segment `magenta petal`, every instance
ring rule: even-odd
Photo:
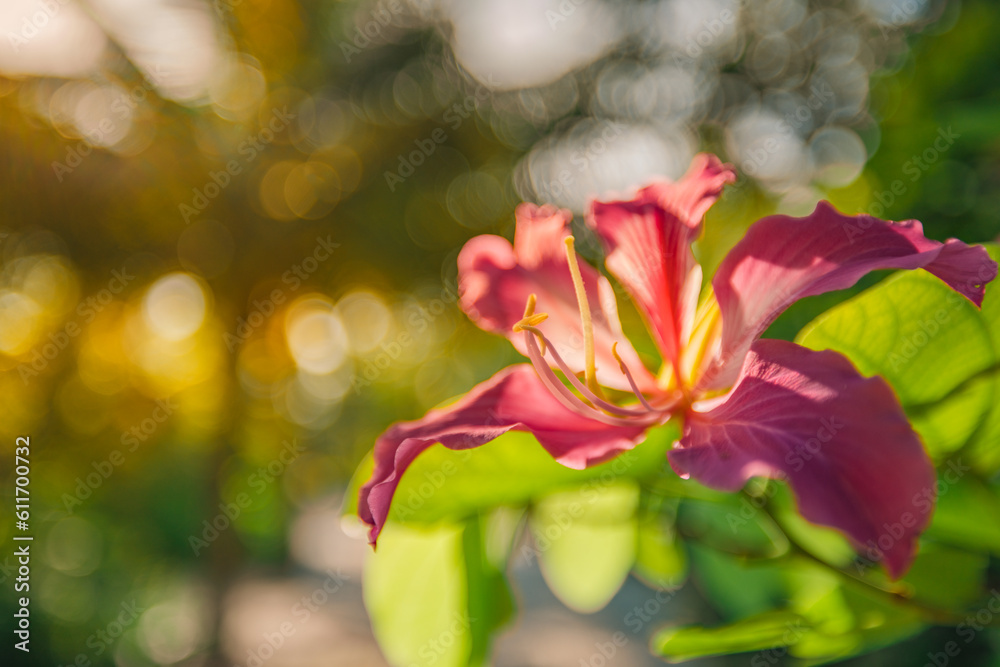
[[[568,211],[523,204],[518,207],[514,245],[499,236],[483,235],[472,238],[461,251],[458,262],[462,308],[476,324],[485,330],[507,336],[518,351],[527,356],[523,335],[512,331],[513,325],[522,319],[529,294],[537,295],[536,312],[547,313],[549,317],[541,326],[570,368],[580,373],[585,367],[584,341],[577,300],[565,251],[564,239],[570,235]],[[655,381],[622,332],[612,287],[592,266],[581,260],[579,264],[588,299],[594,327],[597,379],[601,385],[630,392],[629,384],[611,353],[612,344],[618,342],[617,349],[642,391],[655,391]]]
[[[419,420],[396,423],[377,439],[374,450],[375,467],[371,477],[359,491],[358,515],[370,525],[369,540],[374,545],[387,518],[394,493],[405,471],[419,454],[435,443],[440,443],[454,451],[478,447],[511,430],[529,431],[557,461],[570,468],[581,469],[605,461],[620,452],[633,448],[643,437],[645,426],[612,426],[580,416],[562,405],[543,385],[531,365],[523,364],[506,368],[476,387],[456,403],[444,408],[432,410]]]
[[[729,491],[739,490],[752,475],[789,480],[803,516],[813,522],[843,530],[869,558],[884,553],[883,562],[893,579],[904,573],[915,555],[916,539],[931,519],[936,483],[934,468],[891,389],[881,377],[862,378],[847,359],[834,351],[812,351],[784,340],[759,340],[754,343],[735,387],[725,403],[706,413],[689,413],[680,447],[669,452],[669,460],[678,474],[688,474],[711,488]]]
[[[701,286],[701,271],[690,249],[691,244],[699,235],[703,216],[719,195],[724,185],[735,180],[734,171],[711,154],[699,154],[694,159],[688,173],[677,182],[659,182],[641,189],[629,201],[593,201],[588,221],[600,237],[606,250],[606,266],[632,296],[646,320],[665,360],[676,363],[690,329]]]
[[[722,262],[713,280],[714,291],[721,310],[723,329],[720,352],[702,386],[706,388],[724,388],[732,385],[749,346],[786,307],[801,298],[851,286],[867,273],[879,269],[926,269],[978,306],[982,301],[986,284],[997,276],[997,266],[981,246],[969,246],[955,239],[942,243],[924,238],[921,223],[913,220],[895,223],[863,215],[850,216],[839,213],[828,202],[820,202],[812,214],[803,218],[772,215],[756,222]]]

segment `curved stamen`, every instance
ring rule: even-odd
[[[634,382],[614,348],[612,352],[618,359],[636,394],[645,409],[639,410],[620,407],[605,400],[581,383],[559,354],[554,346],[536,326],[549,316],[544,313],[535,314],[536,295],[530,294],[526,304],[523,318],[512,327],[514,331],[523,331],[529,358],[543,383],[562,404],[579,415],[613,425],[623,426],[656,421],[664,415],[666,411],[653,409],[637,390]],[[547,348],[551,352],[553,360],[574,387],[592,403],[587,403],[563,384],[543,358]]]
[[[598,396],[602,395],[601,389],[596,380],[596,372],[593,325],[587,296],[577,259],[574,246],[574,237],[569,236],[564,239],[566,250],[566,254],[573,282],[581,318],[585,349],[585,375],[586,385]]]
[[[607,414],[585,403],[570,391],[558,378],[542,357],[537,343],[535,339],[537,332],[525,328],[525,339],[528,355],[541,380],[555,397],[567,408],[584,417],[596,420],[609,425],[631,427],[657,421],[663,415],[657,412],[645,413],[643,419],[636,416],[628,417],[615,417]],[[576,376],[569,375],[570,379]]]
[[[552,356],[553,360],[574,387],[597,407],[607,412],[616,413],[623,416],[643,416],[656,411],[651,408],[639,410],[621,407],[611,403],[593,393],[584,385],[579,380],[557,352],[555,347],[544,335],[541,331],[533,327],[521,327],[525,330],[535,334],[543,345],[547,347]]]
[[[593,416],[594,409],[576,396],[558,379],[548,366],[543,357],[547,343],[540,331],[533,326],[547,318],[547,313],[534,314],[536,295],[532,293],[527,299],[523,318],[512,326],[513,331],[525,331],[525,342],[529,357],[542,382],[549,390],[565,407],[582,416],[589,418]],[[541,344],[541,351],[537,347],[536,336]]]
[[[617,352],[617,341],[615,341],[612,346],[612,354],[618,362],[621,370],[626,377],[629,383],[633,393],[644,407],[649,411],[654,411],[654,409],[646,400],[638,389],[637,385],[626,365]]]

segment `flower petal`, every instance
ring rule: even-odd
[[[701,271],[689,247],[700,233],[703,216],[719,195],[724,185],[736,179],[731,167],[722,163],[714,155],[698,154],[686,175],[676,182],[658,182],[643,188],[629,201],[592,201],[588,222],[601,238],[606,251],[606,266],[629,292],[643,314],[665,359],[676,367],[682,345],[689,335],[701,285]]]
[[[527,356],[523,335],[513,333],[512,326],[522,319],[526,302],[530,293],[538,296],[536,310],[550,316],[541,326],[569,366],[579,372],[585,369],[584,338],[576,295],[563,241],[569,234],[569,211],[523,204],[517,208],[514,246],[500,236],[484,235],[475,237],[465,244],[458,258],[461,307],[476,324],[485,330],[507,336],[518,351]],[[579,265],[586,290],[593,323],[597,377],[600,384],[624,391],[631,390],[610,350],[616,341],[619,352],[642,391],[653,391],[656,386],[654,378],[644,366],[621,330],[614,293],[609,281],[588,264],[581,261]]]
[[[997,276],[997,266],[981,246],[969,246],[955,238],[942,243],[924,238],[921,223],[914,220],[894,223],[864,215],[850,216],[839,213],[828,202],[820,202],[812,214],[802,219],[776,215],[764,218],[755,223],[721,263],[713,281],[714,292],[722,312],[722,340],[718,355],[701,386],[706,389],[730,387],[750,345],[787,306],[801,298],[852,286],[866,273],[879,269],[926,269],[978,306],[982,301],[986,284]]]
[[[633,448],[643,437],[646,426],[613,426],[580,416],[562,405],[543,385],[530,365],[522,364],[506,368],[478,386],[453,405],[431,411],[419,420],[394,424],[377,439],[374,451],[375,467],[371,477],[359,491],[358,515],[370,525],[369,540],[374,545],[387,518],[393,496],[403,474],[418,455],[437,442],[453,450],[476,448],[511,430],[529,431],[558,462],[570,468],[581,469],[604,461],[623,451]]]
[[[707,413],[689,413],[680,447],[669,452],[669,460],[678,474],[688,474],[710,487],[730,491],[739,490],[752,475],[789,480],[805,519],[844,531],[868,556],[882,558],[891,577],[898,578],[913,560],[918,535],[927,525],[932,514],[936,481],[934,468],[889,386],[881,377],[863,378],[845,357],[833,351],[812,351],[784,340],[759,340],[754,343],[734,389],[725,402]]]

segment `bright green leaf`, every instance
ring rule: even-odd
[[[381,535],[378,551],[370,557],[365,569],[363,587],[366,606],[372,621],[374,632],[385,655],[395,665],[435,665],[459,667],[466,664],[471,653],[471,643],[468,631],[467,588],[464,578],[463,528],[452,525],[420,530],[397,525],[388,525]]]
[[[492,567],[485,555],[477,518],[462,525],[441,525],[431,528],[415,528],[394,524],[387,525],[380,538],[378,551],[370,556],[365,569],[363,587],[365,602],[379,644],[390,663],[404,667],[460,667],[482,664],[487,657],[491,633],[506,620],[511,611],[510,597],[501,574]]]
[[[625,480],[603,485],[596,480],[580,489],[551,495],[542,500],[532,514],[530,523],[542,572],[552,591],[570,608],[583,612],[593,612],[605,606],[619,589],[634,564],[636,556],[638,489],[634,483]]]
[[[995,281],[988,286],[982,312],[935,277],[922,271],[902,272],[825,313],[800,332],[798,342],[813,349],[835,349],[847,355],[863,375],[881,375],[889,381],[932,455],[939,460],[966,446],[982,471],[992,471],[1000,464],[1000,354],[1000,294]],[[995,245],[989,249],[994,258],[1000,254]]]

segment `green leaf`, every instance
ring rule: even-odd
[[[859,585],[845,585],[847,580],[830,570],[808,561],[801,561],[784,569],[791,596],[791,610],[800,614],[808,620],[810,628],[789,651],[794,656],[815,661],[826,661],[846,657],[887,645],[919,631],[924,625],[914,611],[889,603],[882,594]]]
[[[882,375],[892,386],[931,454],[939,460],[961,448],[969,452],[980,472],[994,472],[1000,465],[1000,350],[1000,292],[995,281],[988,286],[981,311],[934,276],[922,271],[900,272],[876,286],[828,311],[805,328],[796,341],[812,349],[834,349],[847,355],[863,375]],[[987,248],[995,259],[1000,253],[997,246]]]
[[[795,613],[784,611],[770,611],[727,625],[714,628],[692,627],[674,628],[662,630],[653,637],[651,644],[652,651],[672,663],[681,662],[702,657],[763,650],[791,645],[797,642],[808,625],[803,617]]]
[[[857,619],[843,595],[843,578],[832,571],[810,562],[798,562],[784,570],[790,593],[791,609],[805,617],[816,632],[810,634],[822,634],[825,639],[812,636],[806,644],[806,654],[812,657],[839,655],[844,649],[845,641],[835,638],[855,630]],[[857,640],[852,640],[851,645],[858,644]],[[796,652],[801,653],[798,646]]]
[[[621,481],[603,484],[596,479],[580,489],[551,495],[542,500],[532,514],[530,524],[543,576],[551,589],[562,602],[574,610],[587,613],[599,610],[607,604],[625,581],[636,557],[638,488],[633,482]]]
[[[529,433],[510,432],[481,447],[463,451],[454,451],[436,444],[418,457],[406,472],[396,492],[389,518],[395,521],[424,523],[465,518],[498,506],[522,507],[555,490],[573,488],[594,480],[604,483],[620,478],[646,479],[668,469],[666,452],[679,435],[676,424],[668,424],[663,427],[651,429],[645,442],[606,463],[583,470],[574,470],[557,463]],[[356,513],[357,490],[371,474],[372,465],[369,457],[358,469],[348,491],[345,513]]]
[[[918,612],[889,601],[882,597],[858,587],[844,586],[840,589],[844,600],[854,617],[854,629],[844,637],[840,645],[818,638],[810,644],[806,642],[806,637],[793,651],[796,655],[831,658],[852,655],[881,648],[896,643],[914,635],[925,628],[927,624]],[[824,648],[825,652],[820,653],[820,648]]]
[[[994,488],[971,476],[966,476],[955,483],[942,487],[937,499],[937,503],[931,524],[925,533],[926,537],[962,547],[990,552],[1000,557],[1000,523],[997,519],[1000,515],[1000,501]],[[943,471],[944,481],[947,481],[947,471]]]
[[[657,496],[649,496],[656,501],[655,506],[643,507],[638,523],[638,535],[636,561],[634,573],[638,578],[651,587],[662,589],[672,589],[681,585],[686,575],[687,567],[687,558],[683,546],[677,538],[673,524],[676,508],[676,502]]]
[[[413,528],[396,524],[387,525],[381,536],[377,553],[371,555],[366,565],[363,584],[364,600],[379,644],[390,663],[405,667],[460,667],[483,664],[488,654],[490,634],[510,616],[512,605],[505,581],[486,556],[478,518],[461,525],[440,525],[433,528]]]
[[[677,522],[679,532],[715,549],[742,556],[772,558],[787,552],[790,544],[780,530],[762,509],[767,500],[767,495],[774,493],[774,484],[765,480],[762,493],[757,496],[746,494],[729,494],[708,502],[690,499],[684,501],[680,507]],[[750,481],[750,488],[758,489],[760,480]]]
[[[788,595],[783,568],[785,560],[750,561],[703,546],[700,542],[688,541],[693,563],[693,576],[709,599],[725,619],[734,620],[770,610],[781,605]],[[733,582],[740,582],[735,587]]]
[[[746,564],[729,556],[692,544],[692,551],[696,556],[697,574],[710,598],[731,618],[765,618],[772,614],[790,613],[803,620],[788,626],[779,641],[757,648],[762,652],[750,660],[751,664],[782,664],[786,654],[807,660],[811,665],[862,653],[893,643],[916,633],[926,625],[917,611],[889,600],[885,594],[863,586],[812,560],[800,557]]]
[[[921,546],[918,556],[902,581],[913,587],[912,597],[923,603],[936,608],[962,611],[966,606],[975,602],[983,593],[983,587],[988,559],[987,555],[966,552],[943,545],[925,542]]]
[[[496,563],[489,552],[488,537],[507,541],[507,548],[501,551],[508,554],[514,531],[506,531],[508,527],[502,516],[493,516],[488,521],[468,521],[464,536],[464,559],[466,570],[468,609],[471,644],[469,665],[489,665],[490,649],[494,632],[508,621],[514,613],[512,598],[503,571],[504,563]],[[484,523],[487,527],[487,535],[480,529]],[[503,537],[497,538],[495,533],[505,533]]]

